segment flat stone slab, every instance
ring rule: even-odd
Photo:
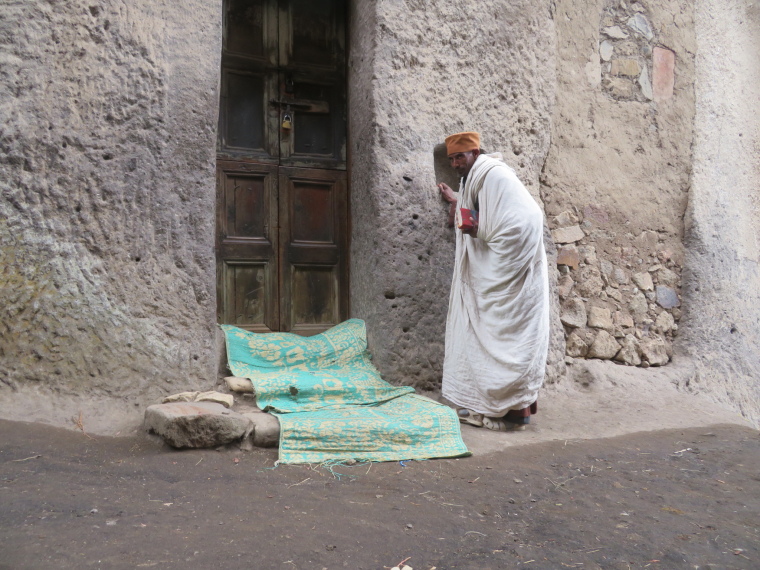
[[[554,243],[561,244],[567,244],[576,242],[584,238],[585,234],[579,226],[575,225],[575,226],[559,228],[551,231]]]
[[[196,402],[190,403],[178,402],[149,406],[145,411],[144,428],[160,436],[170,445],[177,448],[207,448],[227,444],[240,439],[249,432],[251,420],[236,412],[227,409],[221,404],[209,402]]]
[[[658,285],[656,288],[656,296],[657,302],[662,308],[669,309],[680,306],[680,300],[676,291],[671,288],[666,286]]]
[[[256,412],[247,412],[242,415],[252,422],[254,426],[253,431],[250,436],[253,446],[260,447],[276,447],[279,445],[280,427],[279,421],[276,416],[263,412],[260,411]]]

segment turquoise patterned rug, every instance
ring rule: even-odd
[[[307,337],[286,333],[256,334],[228,325],[221,326],[225,334],[229,367],[234,375],[251,379],[259,407],[277,416],[281,426],[279,462],[289,464],[341,461],[387,461],[467,456],[471,455],[462,441],[458,419],[453,409],[415,394],[412,387],[395,387],[382,380],[367,351],[365,322],[358,319],[350,319],[318,335]]]

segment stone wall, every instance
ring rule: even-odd
[[[151,0],[88,2],[80,0],[21,0],[3,2],[0,28],[0,284],[2,323],[0,330],[0,414],[18,417],[25,393],[53,393],[62,398],[108,397],[113,401],[148,401],[177,387],[208,387],[214,380],[213,330],[215,317],[213,238],[214,234],[214,170],[220,42],[221,2],[193,0],[183,3]]]
[[[611,359],[630,366],[659,366],[669,362],[681,312],[681,276],[684,260],[684,218],[689,192],[695,106],[694,85],[694,58],[695,46],[692,3],[684,0],[664,3],[611,0],[567,1],[557,3],[558,73],[559,95],[554,113],[552,143],[541,178],[541,193],[559,251],[557,261],[561,274],[558,291],[562,304],[561,319],[566,331],[566,354],[572,358]]]

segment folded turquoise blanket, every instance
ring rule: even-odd
[[[458,418],[453,409],[415,394],[412,387],[395,387],[385,382],[371,362],[367,347],[365,323],[358,319],[350,319],[317,336],[305,337],[288,333],[252,333],[227,324],[221,326],[225,334],[229,367],[234,375],[251,379],[259,407],[278,416],[280,427],[279,463],[317,463],[354,460],[363,461],[387,461],[465,456],[470,454],[462,440]]]

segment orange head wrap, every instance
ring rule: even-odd
[[[481,148],[480,147],[480,135],[476,132],[463,132],[448,136],[445,140],[448,155],[461,152],[466,152]]]

